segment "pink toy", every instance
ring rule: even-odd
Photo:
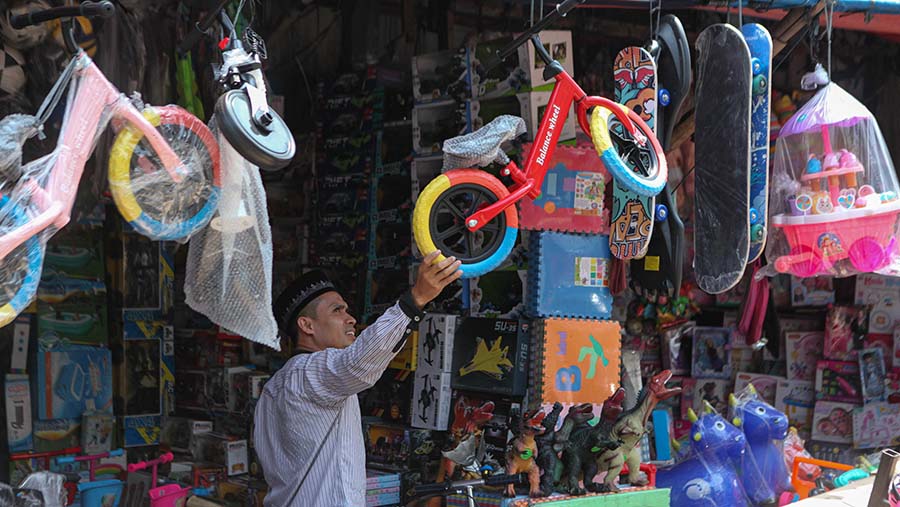
[[[900,190],[890,157],[874,118],[866,108],[834,83],[824,88],[788,121],[780,132],[774,159],[772,198],[772,237],[767,244],[767,251],[776,271],[802,277],[822,275],[846,275],[880,270],[888,266],[900,249],[897,243],[897,219],[900,214]]]
[[[171,452],[168,452],[155,459],[131,464],[128,465],[128,472],[132,473],[152,466],[152,476],[151,485],[155,486],[149,490],[150,502],[150,507],[175,507],[179,505],[179,501],[188,497],[192,491],[192,487],[183,487],[178,484],[168,484],[160,486],[156,486],[158,478],[157,474],[159,465],[171,462],[175,458]]]

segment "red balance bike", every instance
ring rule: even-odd
[[[662,190],[667,180],[667,168],[664,153],[652,131],[636,113],[604,97],[587,95],[558,62],[552,59],[536,34],[585,0],[567,0],[496,54],[499,60],[485,67],[490,68],[530,39],[537,55],[545,64],[543,75],[545,80],[555,79],[555,85],[524,168],[520,168],[499,151],[499,144],[515,135],[498,134],[498,122],[509,122],[510,117],[499,117],[475,132],[444,142],[444,159],[476,159],[495,148],[499,153],[495,160],[507,162],[500,174],[513,180],[509,187],[487,172],[472,168],[454,168],[435,178],[423,189],[416,202],[413,217],[414,236],[420,251],[424,256],[438,249],[443,254],[438,260],[453,256],[460,260],[464,278],[479,276],[498,267],[513,249],[518,232],[518,216],[515,203],[525,198],[534,199],[538,197],[564,123],[573,104],[579,126],[592,140],[601,162],[622,185],[641,195],[654,196]]]

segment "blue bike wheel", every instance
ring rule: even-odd
[[[35,297],[40,279],[44,253],[42,244],[37,236],[33,236],[24,243],[15,249],[0,262],[0,328],[13,321],[30,303]],[[0,237],[10,230],[25,224],[28,219],[24,210],[17,204],[4,195],[0,197]]]

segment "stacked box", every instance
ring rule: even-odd
[[[437,430],[446,430],[448,425],[451,400],[451,385],[454,338],[459,318],[455,315],[428,313],[419,325],[417,359],[413,389],[413,399],[411,423],[413,427]]]

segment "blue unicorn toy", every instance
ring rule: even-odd
[[[773,407],[759,397],[756,390],[751,383],[737,398],[732,393],[729,397],[729,409],[734,425],[742,429],[757,465],[767,485],[771,487],[778,497],[785,492],[793,491],[788,470],[784,459],[783,444],[788,432],[789,424],[786,415]],[[746,479],[744,485],[748,486]]]
[[[667,487],[671,489],[671,505],[750,507],[758,503],[774,502],[774,494],[765,484],[748,451],[744,433],[716,412],[710,404],[704,401],[704,412],[699,418],[693,410],[688,410],[688,419],[692,424],[690,434],[690,448],[685,459],[672,467],[657,471],[656,487]],[[745,488],[744,484],[752,484],[751,488]]]

